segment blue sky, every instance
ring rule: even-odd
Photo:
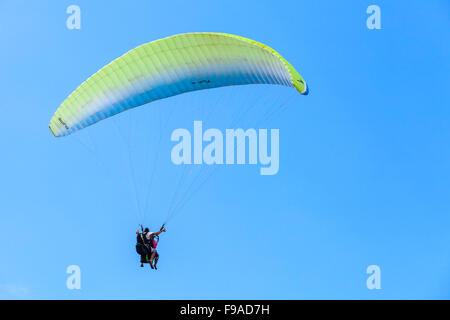
[[[169,1],[34,1],[0,0],[2,118],[0,129],[0,196],[0,298],[39,299],[391,299],[450,299],[450,148],[450,89],[450,6],[447,0],[419,1]],[[296,67],[311,87],[310,96],[296,96],[285,111],[268,126],[280,129],[280,172],[274,176],[261,176],[253,166],[223,167],[192,198],[168,226],[169,231],[162,236],[160,270],[140,269],[134,248],[137,223],[133,195],[120,168],[111,164],[112,174],[101,171],[94,156],[73,138],[55,139],[48,129],[48,122],[59,104],[84,80],[107,63],[136,46],[168,35],[196,31],[210,31],[237,34],[271,45]],[[176,119],[183,120],[194,100],[207,105],[227,95],[217,90],[205,95],[188,95],[156,104],[158,109],[178,103]],[[174,183],[171,164],[160,159],[162,169],[154,193],[162,207]],[[82,290],[67,290],[65,272],[68,265],[79,265],[82,273]],[[66,8],[72,4],[81,6],[82,30],[66,29]],[[381,267],[381,290],[366,289],[366,267],[374,264]],[[366,8],[372,4],[380,5],[382,30],[368,30]],[[106,138],[111,121],[90,131],[107,150],[114,150],[118,141]],[[147,220],[152,228],[159,227],[165,213],[156,205]],[[170,148],[170,140],[163,139],[164,148]],[[127,118],[119,116],[115,121],[120,124]],[[239,107],[235,99],[229,104]]]

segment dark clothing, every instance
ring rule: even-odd
[[[150,244],[147,239],[145,233],[139,233],[137,236],[136,252],[141,256],[141,263],[146,263],[150,257],[151,253],[151,249]]]
[[[150,263],[156,265],[159,259],[159,255],[156,249],[157,244],[159,241],[159,237],[154,235],[150,239],[147,239],[147,232],[144,231],[143,233],[138,233],[137,236],[136,252],[140,255],[140,263]],[[153,251],[154,253],[154,260],[150,261]]]
[[[137,243],[139,243],[147,245],[149,244],[149,240],[148,242],[146,235],[148,234],[145,232],[141,233],[140,232],[137,236]]]

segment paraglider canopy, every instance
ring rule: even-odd
[[[302,94],[308,94],[307,84],[292,65],[273,49],[261,43],[243,37],[221,33],[185,33],[157,40],[140,46],[128,52],[105,66],[79,86],[59,107],[50,121],[49,128],[56,137],[64,136],[121,112],[157,100],[192,91],[226,86],[252,84],[272,84],[292,87]]]

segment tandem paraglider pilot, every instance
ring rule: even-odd
[[[149,263],[151,268],[157,270],[157,264],[159,259],[159,255],[156,249],[159,242],[159,236],[161,233],[166,231],[164,224],[158,232],[150,232],[149,228],[145,228],[141,227],[141,232],[138,229],[136,233],[137,237],[136,251],[140,256],[141,267],[143,267],[145,263]]]

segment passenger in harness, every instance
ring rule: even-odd
[[[156,249],[159,242],[159,236],[161,233],[166,231],[164,224],[158,232],[150,232],[149,228],[143,229],[141,225],[141,233],[138,229],[136,233],[137,235],[137,240],[136,249],[137,253],[141,256],[140,263],[142,268],[144,263],[149,263],[151,268],[157,270],[157,263],[159,259],[159,255]]]

